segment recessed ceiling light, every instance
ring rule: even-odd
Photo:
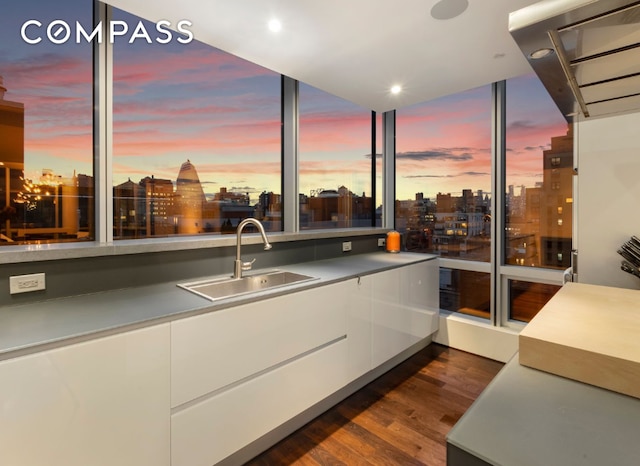
[[[553,53],[554,51],[553,49],[549,48],[543,48],[535,51],[530,54],[530,58],[535,59],[540,59],[545,57]]]
[[[277,19],[271,19],[268,24],[268,27],[270,31],[276,33],[280,31],[282,27],[282,26],[281,22]]]
[[[430,13],[433,18],[439,20],[447,20],[455,18],[465,12],[469,5],[468,0],[440,0],[432,6]]]
[[[402,87],[399,85],[394,85],[390,88],[390,92],[395,95],[395,94],[399,94],[402,90]]]

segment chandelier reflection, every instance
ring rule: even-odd
[[[27,211],[32,211],[36,209],[38,205],[38,201],[40,201],[45,197],[49,198],[54,195],[57,195],[59,187],[62,183],[59,178],[54,175],[52,171],[48,170],[44,170],[42,175],[38,184],[34,183],[31,179],[20,177],[20,179],[23,183],[23,189],[17,193],[14,202],[18,204],[22,204]]]

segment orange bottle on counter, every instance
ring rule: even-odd
[[[400,253],[400,233],[396,231],[389,231],[387,234],[385,243],[387,252],[396,253]]]

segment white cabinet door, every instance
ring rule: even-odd
[[[350,380],[354,380],[372,369],[372,359],[371,355],[372,347],[372,335],[371,316],[372,306],[371,301],[372,297],[373,281],[372,275],[367,275],[362,277],[348,281],[348,322],[347,327],[348,355],[348,368]]]
[[[169,325],[165,324],[127,333],[116,335],[0,362],[0,464],[8,466],[149,466],[168,465],[170,457],[169,358]]]
[[[379,273],[373,275],[372,306],[372,366],[376,367],[438,330],[438,262],[431,260]]]
[[[401,276],[401,283],[403,287],[401,295],[402,302],[406,307],[418,309],[432,314],[437,316],[439,312],[439,264],[437,260],[426,261],[400,268]]]
[[[171,361],[172,408],[224,388],[245,378],[274,367],[302,354],[346,336],[347,282],[341,282],[243,305],[177,321],[171,323]]]

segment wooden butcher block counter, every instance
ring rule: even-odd
[[[519,361],[522,365],[635,397],[640,399],[640,291],[576,283],[566,283],[519,335]]]

